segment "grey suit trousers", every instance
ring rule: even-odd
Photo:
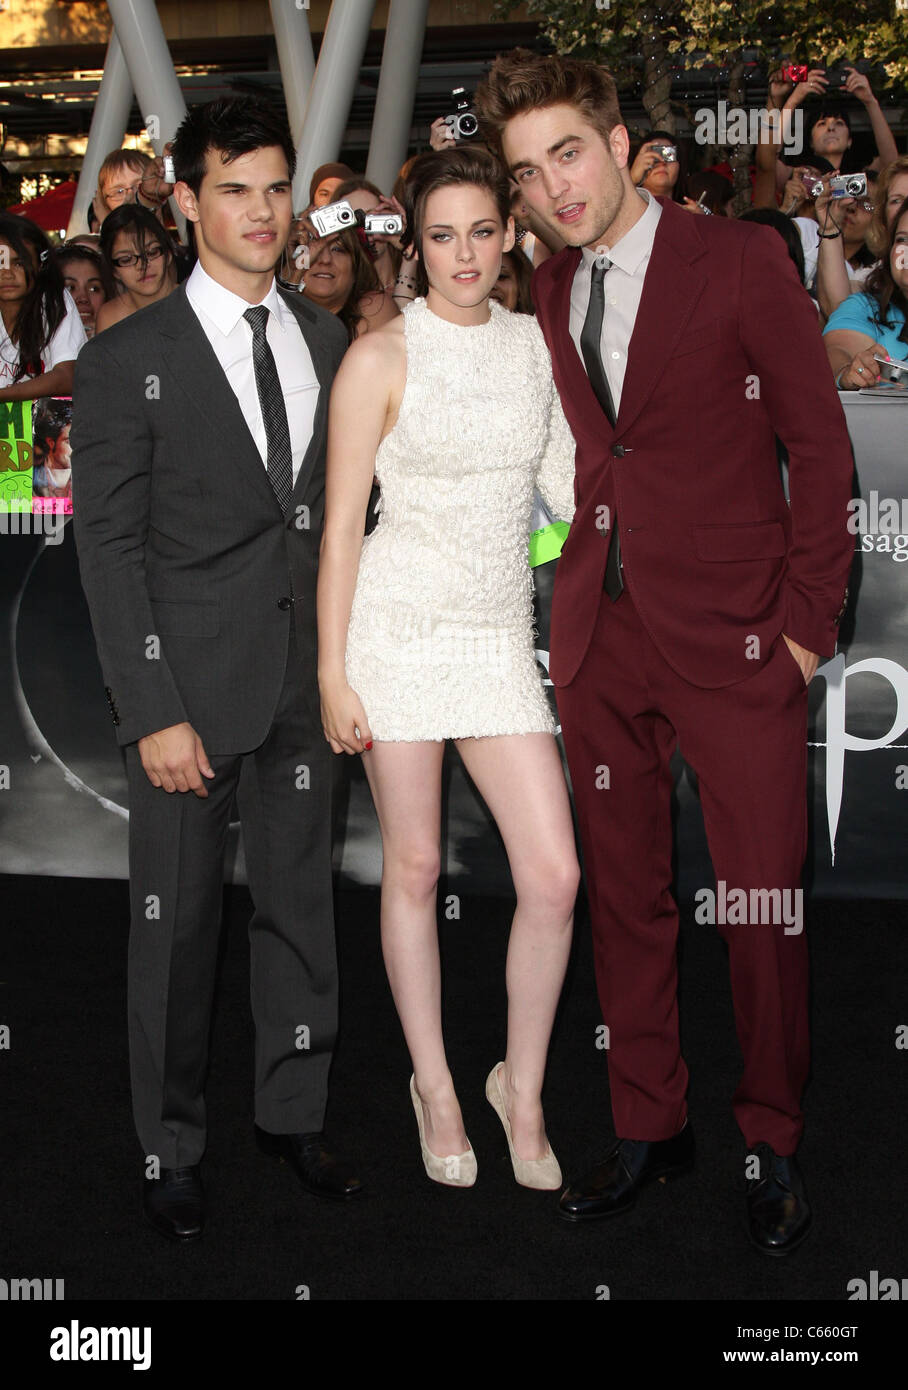
[[[129,787],[131,920],[128,979],[129,1048],[135,1123],[146,1157],[157,1156],[162,1167],[183,1167],[199,1162],[206,1144],[205,1084],[221,917],[224,854],[234,796],[239,809],[254,914],[250,922],[251,1000],[255,1031],[255,1121],[271,1133],[314,1132],[323,1128],[329,1066],[336,1033],[337,983],[331,872],[331,752],[322,732],[316,676],[301,663],[292,609],[288,656],[283,685],[270,730],[259,748],[209,757],[216,776],[205,780],[208,798],[153,787],[143,769],[136,743],[125,748]]]

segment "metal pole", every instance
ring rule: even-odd
[[[104,69],[91,121],[89,134],[67,231],[67,238],[88,231],[88,213],[97,185],[99,169],[107,153],[121,146],[126,132],[133,95],[133,90],[123,52],[115,32],[111,32]]]
[[[186,106],[175,73],[154,0],[108,0],[108,6],[138,99],[148,137],[157,154],[161,154],[165,143],[172,138],[186,113]],[[177,225],[185,236],[185,221],[175,203],[170,199]]]
[[[429,0],[392,0],[384,44],[366,174],[366,178],[389,194],[406,157],[426,25]]]
[[[299,145],[302,135],[306,106],[315,69],[315,63],[307,10],[294,0],[270,0],[270,8],[290,130],[295,148]]]
[[[336,160],[340,150],[356,82],[369,33],[374,0],[334,0],[328,19],[307,106],[302,137],[297,148],[297,170],[293,185],[293,205],[297,211],[308,205],[309,185],[313,173],[322,163]]]

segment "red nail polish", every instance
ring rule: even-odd
[[[371,750],[373,745],[372,741],[369,741],[369,742],[365,744],[365,749],[367,750]]]

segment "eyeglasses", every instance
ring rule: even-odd
[[[136,183],[128,187],[120,186],[104,190],[104,197],[109,201],[116,199],[122,201],[128,198],[135,199],[138,189],[141,185],[142,180],[138,180]]]
[[[112,264],[118,268],[125,268],[158,260],[166,254],[165,248],[158,243],[152,247],[137,254],[125,254],[112,257]]]

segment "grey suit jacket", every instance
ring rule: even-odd
[[[121,745],[188,719],[210,754],[246,751],[261,744],[270,727],[286,669],[292,592],[302,655],[313,680],[304,698],[317,700],[315,591],[324,506],[326,422],[330,388],[348,339],[338,319],[297,295],[285,294],[308,346],[320,386],[311,442],[301,465],[287,516],[283,515],[235,395],[181,286],[168,298],[121,321],[87,344],[77,360],[73,393],[73,520],[82,581],[88,602],[110,709]]]

